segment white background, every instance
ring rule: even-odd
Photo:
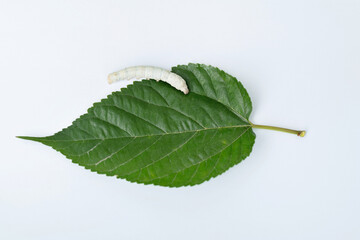
[[[135,1],[104,0],[94,1],[6,1],[0,0],[0,156],[0,239],[158,239],[328,239],[360,239],[360,156],[359,152],[360,60],[360,1],[339,0],[275,1],[256,0],[246,1]],[[256,129],[257,138],[251,156],[219,177],[198,186],[175,189],[141,185],[93,173],[74,164],[54,150],[38,143],[16,139],[16,135],[44,136],[52,134],[67,126],[95,102],[129,83],[122,83],[109,86],[106,81],[108,73],[133,65],[151,65],[165,68],[190,62],[196,62],[214,65],[237,77],[247,89],[253,102],[252,122],[308,130],[305,139],[288,134]]]

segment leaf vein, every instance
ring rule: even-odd
[[[135,158],[142,154],[146,151],[157,142],[164,136],[162,134],[158,139],[151,144],[139,153],[132,157],[131,159],[127,160],[119,165],[118,165],[114,168],[110,170],[109,171],[111,172],[116,170],[120,167],[131,161]]]
[[[220,154],[229,147],[235,142],[242,136],[251,128],[249,127],[233,141],[230,143],[224,148],[215,154],[206,158],[199,162],[193,165],[194,166],[203,162],[205,162],[211,158],[219,154],[219,158],[220,158]],[[166,177],[170,175],[171,174],[176,173],[180,173],[180,172],[185,170],[188,168],[185,168],[178,171],[163,175],[163,176],[156,178],[150,180],[149,182]],[[213,172],[211,172],[206,178],[203,179],[207,179],[210,175]],[[215,168],[215,164],[214,167]],[[212,170],[213,171],[214,169]]]
[[[149,121],[137,115],[126,110],[125,109],[118,106],[114,104],[115,105],[109,105],[103,104],[103,106],[113,106],[119,109],[120,110],[121,110],[138,118],[144,121],[160,130],[165,133],[167,133],[166,131],[156,125],[157,124],[152,123]],[[132,95],[127,95],[130,96]]]
[[[203,129],[193,130],[178,132],[174,132],[158,134],[141,135],[137,136],[128,136],[114,137],[106,138],[106,140],[120,139],[125,138],[135,138],[149,137],[163,135],[170,135],[188,133],[197,132],[211,130],[217,130],[231,128],[238,128],[251,127],[251,125],[235,125],[233,126],[228,126],[211,128],[207,128]],[[83,141],[102,140],[105,140],[102,138],[90,138],[86,139],[79,139],[73,140],[74,139],[61,140],[57,140],[43,139],[40,141],[47,142],[63,142],[70,141],[74,142]]]
[[[174,108],[171,108],[167,106],[164,106],[153,103],[147,102],[142,99],[141,99],[137,97],[125,94],[122,94],[122,95],[130,97],[132,97],[146,103],[146,104],[150,104],[158,107],[165,108],[172,110],[179,113],[184,116],[191,120],[192,121],[198,124],[200,127],[205,128],[203,125],[191,117],[178,110]]]
[[[189,138],[183,143],[176,148],[171,151],[159,159],[155,161],[154,161],[147,165],[141,168],[142,169],[148,168],[149,167],[155,164],[171,154],[178,150],[188,143],[197,133],[196,131],[194,134],[189,137],[191,138]],[[125,175],[127,176],[137,171],[136,169],[135,171],[133,171]]]
[[[94,164],[90,164],[87,166],[96,166],[102,162],[110,158],[119,152],[127,146],[137,138],[135,136],[132,140],[131,138],[131,141],[130,141],[119,149],[112,153],[108,156],[102,159]]]

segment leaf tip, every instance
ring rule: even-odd
[[[24,136],[16,136],[16,138],[27,140],[35,141],[40,142],[42,142],[40,141],[44,138],[40,137],[36,137]]]

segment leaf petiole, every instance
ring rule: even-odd
[[[250,123],[253,128],[264,129],[272,130],[277,131],[284,132],[292,134],[296,134],[297,136],[304,137],[306,133],[306,131],[302,130],[295,130],[284,128],[272,126],[260,125]]]

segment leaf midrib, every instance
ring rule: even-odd
[[[156,136],[171,135],[176,134],[191,133],[204,131],[209,130],[218,130],[230,128],[240,128],[251,127],[251,125],[236,125],[234,126],[229,126],[213,128],[207,128],[195,130],[179,132],[166,133],[160,134],[143,135],[139,136],[124,136],[120,137],[104,138],[91,138],[85,139],[79,140],[81,139],[75,140],[70,139],[68,140],[58,140],[44,139],[38,138],[42,140],[40,141],[59,142],[63,142],[70,141],[74,142],[83,141],[100,140],[104,141],[105,140],[110,140],[128,138],[136,138],[149,137]]]

